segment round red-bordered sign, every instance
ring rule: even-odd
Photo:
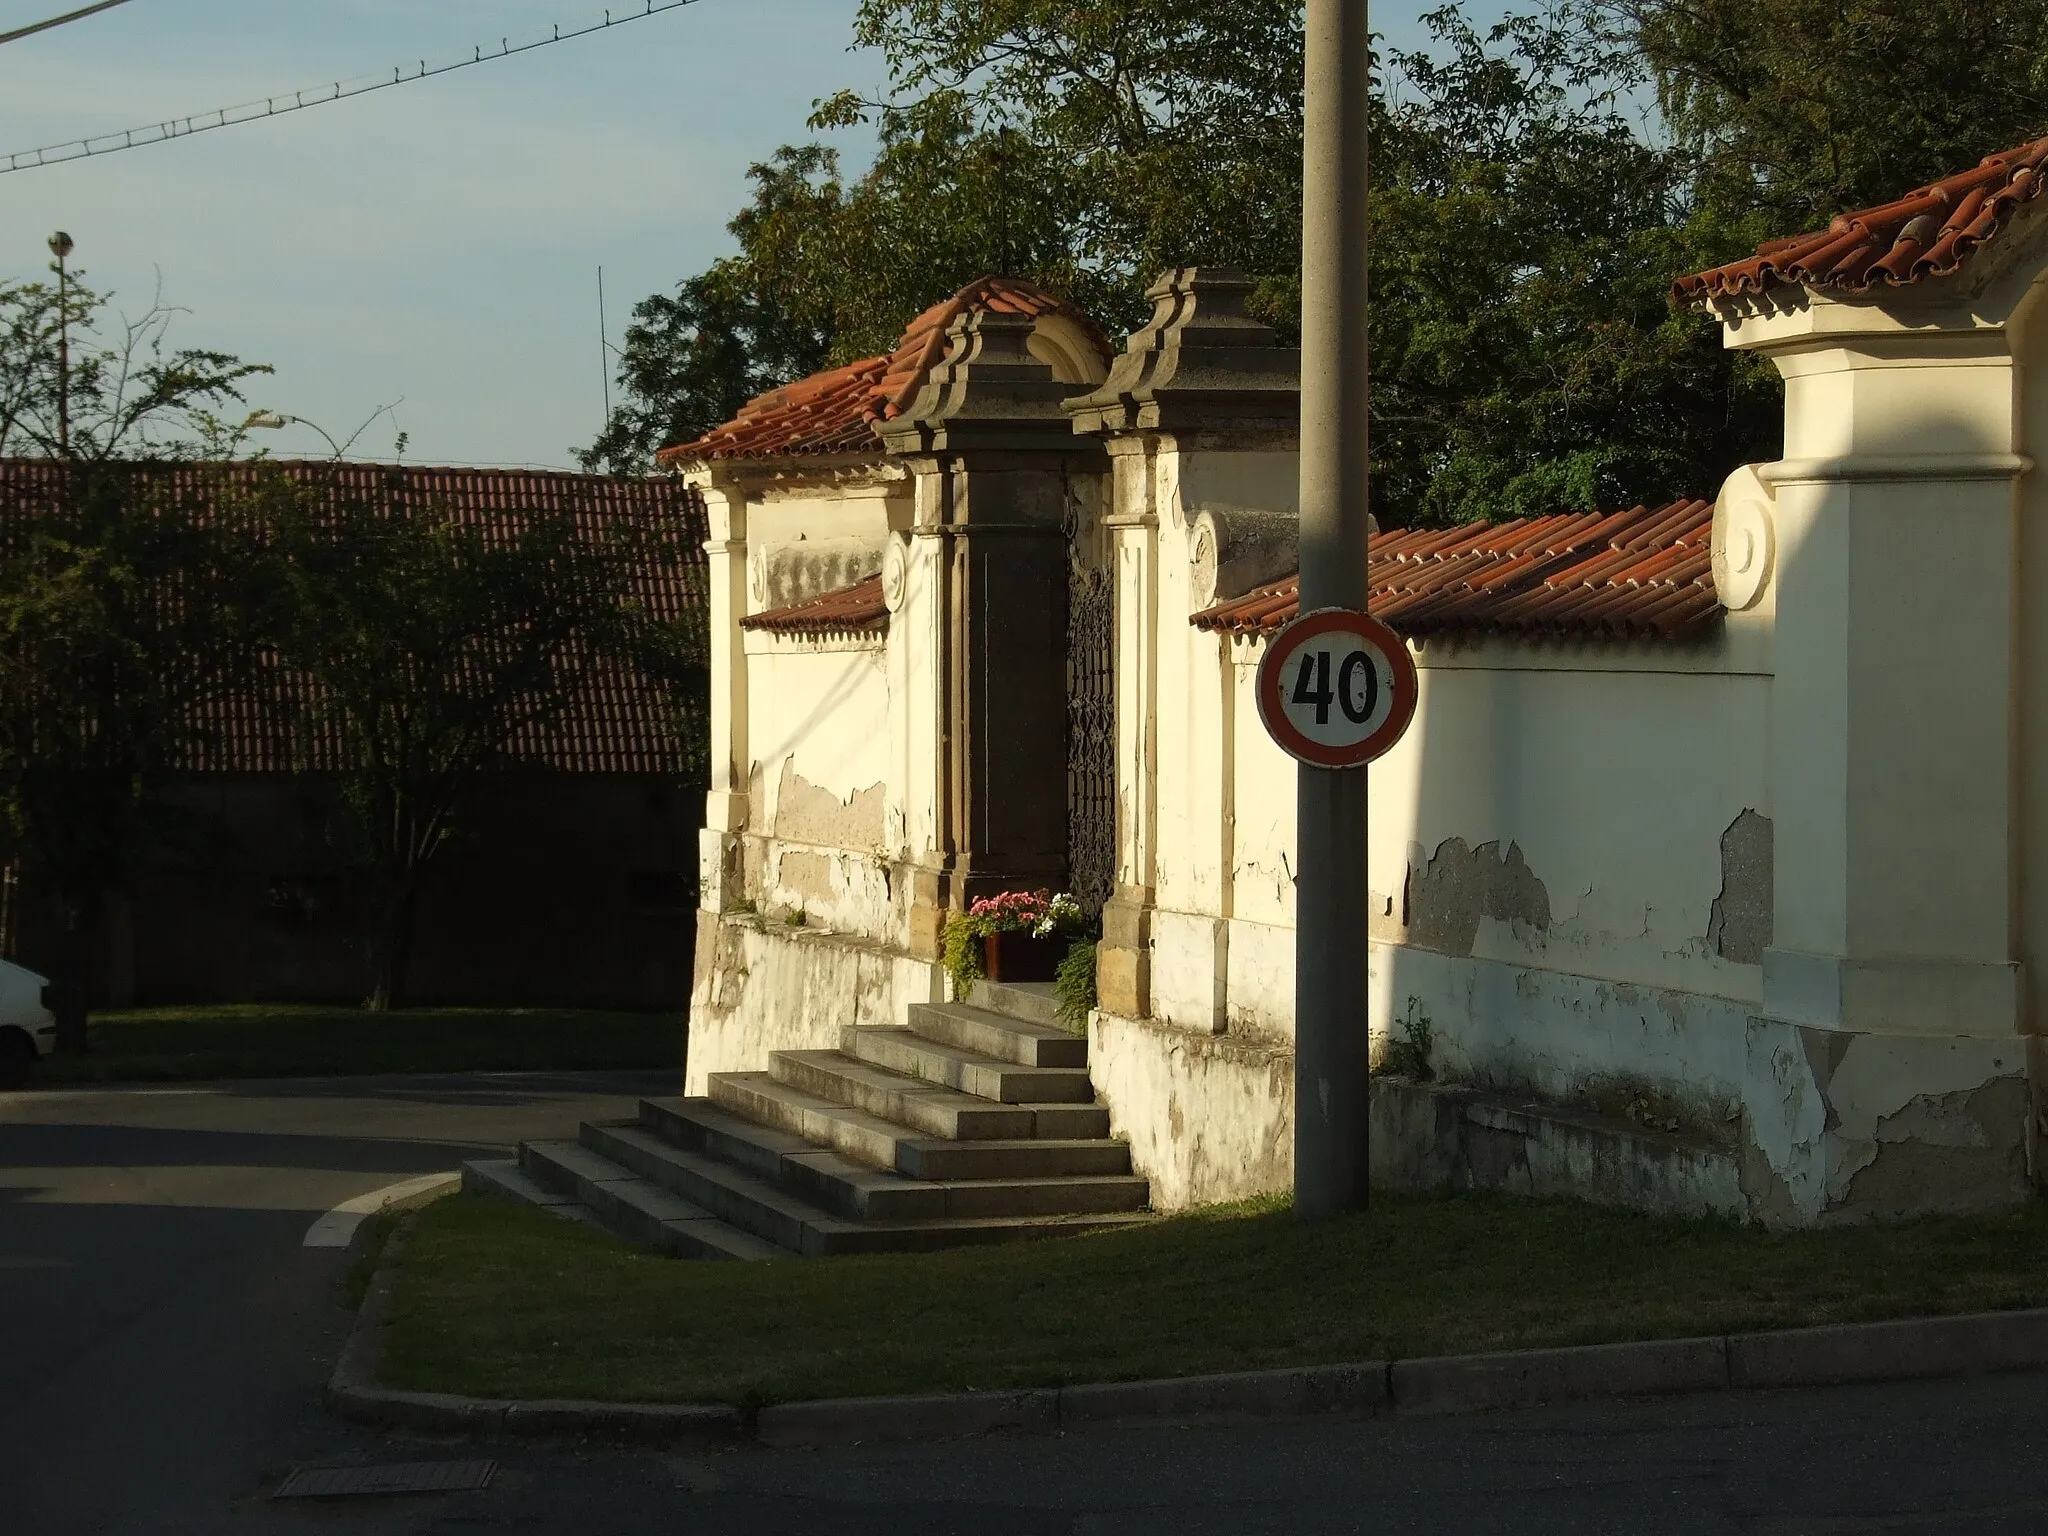
[[[1255,688],[1261,719],[1278,746],[1298,760],[1323,768],[1359,768],[1385,753],[1408,728],[1416,707],[1418,691],[1416,668],[1405,644],[1387,625],[1361,612],[1330,607],[1299,616],[1271,639],[1259,668]]]

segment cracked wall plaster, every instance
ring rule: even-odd
[[[1409,943],[1448,954],[1471,956],[1482,917],[1510,923],[1525,923],[1538,930],[1548,930],[1551,920],[1550,898],[1544,883],[1529,870],[1519,846],[1510,842],[1504,857],[1497,840],[1473,847],[1454,837],[1442,843],[1423,868],[1410,868],[1403,902]]]
[[[1713,952],[1729,960],[1745,964],[1761,964],[1763,952],[1772,941],[1774,925],[1774,854],[1772,821],[1747,808],[1725,830],[1720,841],[1722,888],[1712,905],[1706,939]]]
[[[886,786],[878,783],[843,799],[830,790],[811,783],[796,772],[793,760],[785,760],[778,789],[772,831],[778,839],[824,847],[871,850],[883,845]]]

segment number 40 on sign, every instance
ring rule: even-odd
[[[1403,735],[1413,716],[1417,698],[1417,674],[1406,646],[1386,625],[1361,612],[1325,608],[1301,616],[1279,632],[1269,644],[1258,673],[1256,690],[1261,719],[1278,745],[1296,759],[1323,768],[1361,767],[1386,752]]]

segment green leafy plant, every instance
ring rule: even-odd
[[[807,913],[803,908],[797,907],[788,912],[785,917],[785,924],[790,927],[803,927],[807,925]]]
[[[1087,927],[1087,917],[1074,895],[1041,890],[1029,892],[1012,891],[975,899],[965,911],[950,916],[941,934],[941,959],[953,984],[953,996],[963,999],[985,973],[982,940],[989,935],[1004,932],[1027,932],[1042,938],[1058,933],[1079,933]]]
[[[1097,946],[1094,938],[1076,937],[1056,970],[1055,987],[1058,1004],[1057,1017],[1063,1026],[1077,1034],[1085,1032],[1088,1016],[1097,1003]]]
[[[1399,1036],[1389,1041],[1384,1058],[1384,1071],[1426,1082],[1434,1076],[1430,1061],[1434,1040],[1432,1020],[1422,1008],[1419,997],[1410,995],[1402,1018],[1398,1022]]]

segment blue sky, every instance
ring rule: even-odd
[[[145,307],[160,278],[164,299],[183,308],[173,338],[275,364],[276,376],[255,381],[251,403],[311,419],[341,437],[393,399],[412,461],[566,466],[603,417],[595,274],[602,263],[612,340],[617,342],[632,302],[699,270],[731,246],[723,224],[744,199],[746,166],[803,134],[811,101],[843,86],[880,90],[880,61],[847,51],[855,0],[703,0],[679,10],[508,60],[282,117],[96,159],[0,176],[0,275],[29,276],[46,264],[45,236],[61,226],[79,242],[74,261],[122,307]],[[0,155],[317,85],[470,55],[474,45],[539,36],[601,19],[605,6],[585,0],[132,0],[110,12],[0,48]],[[71,8],[71,0],[0,0],[0,32]],[[297,426],[262,438],[282,456],[323,452],[319,436]],[[396,431],[387,417],[363,434],[357,456],[388,456]],[[1413,22],[1379,10],[1375,22],[1410,37]],[[866,149],[858,136],[842,142],[857,163]]]

